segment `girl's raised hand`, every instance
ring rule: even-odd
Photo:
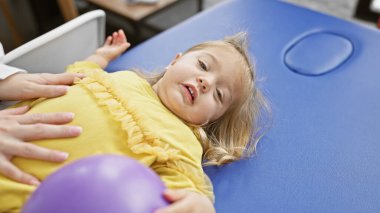
[[[120,29],[116,32],[106,38],[104,45],[96,50],[96,54],[103,57],[103,58],[109,62],[113,60],[119,56],[126,50],[130,47],[130,43],[128,42],[126,37],[124,31]]]

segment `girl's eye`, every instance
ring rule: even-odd
[[[217,95],[220,101],[222,102],[222,94],[220,90],[217,90]]]
[[[207,71],[207,66],[203,61],[199,60],[198,60],[199,66],[200,66],[202,70]]]

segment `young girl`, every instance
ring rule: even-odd
[[[223,40],[204,42],[189,49],[183,54],[177,54],[162,74],[154,77],[148,75],[143,78],[134,72],[123,71],[109,74],[103,71],[109,62],[126,50],[129,46],[123,31],[117,31],[107,38],[105,44],[83,62],[78,62],[68,67],[67,72],[85,74],[86,78],[78,79],[65,96],[51,99],[40,99],[22,103],[28,105],[33,113],[69,111],[76,113],[72,124],[83,128],[82,134],[78,138],[62,139],[55,139],[36,141],[33,144],[70,153],[65,164],[90,155],[110,153],[130,156],[153,169],[161,178],[170,190],[164,196],[173,204],[157,212],[214,212],[212,185],[203,171],[202,164],[211,165],[220,165],[240,159],[254,151],[257,140],[250,141],[252,135],[257,138],[259,129],[257,125],[261,109],[267,106],[255,84],[255,75],[246,50],[244,34],[241,33]],[[19,183],[0,176],[0,211],[18,211],[36,186]],[[17,157],[12,160],[16,166],[41,180],[64,165]],[[29,182],[38,186],[38,179]]]

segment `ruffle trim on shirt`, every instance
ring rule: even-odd
[[[163,142],[154,136],[154,135],[139,124],[139,120],[132,106],[129,106],[126,100],[120,96],[122,93],[115,88],[111,78],[95,64],[90,62],[79,62],[72,65],[68,68],[68,72],[79,73],[84,73],[88,77],[81,79],[76,79],[75,84],[80,85],[88,89],[96,98],[100,106],[106,107],[115,120],[119,121],[123,130],[128,136],[127,144],[131,151],[136,154],[146,154],[156,156],[156,162],[161,164],[165,163],[168,167],[179,171],[188,177],[194,184],[197,190],[209,197],[214,202],[214,196],[212,190],[212,186],[211,182],[205,174],[198,171],[180,159],[181,155],[180,151],[174,148],[169,144]],[[85,68],[83,63],[86,63]],[[203,179],[199,177],[205,177]]]

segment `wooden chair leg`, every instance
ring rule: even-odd
[[[62,14],[64,18],[65,21],[69,21],[77,17],[78,15],[78,10],[75,4],[74,0],[57,0],[59,6]]]
[[[13,18],[8,2],[8,0],[0,0],[0,7],[3,12],[3,13],[5,16],[5,18],[10,30],[13,37],[13,39],[16,45],[18,46],[22,44],[23,40],[21,35],[17,29],[16,24]]]

